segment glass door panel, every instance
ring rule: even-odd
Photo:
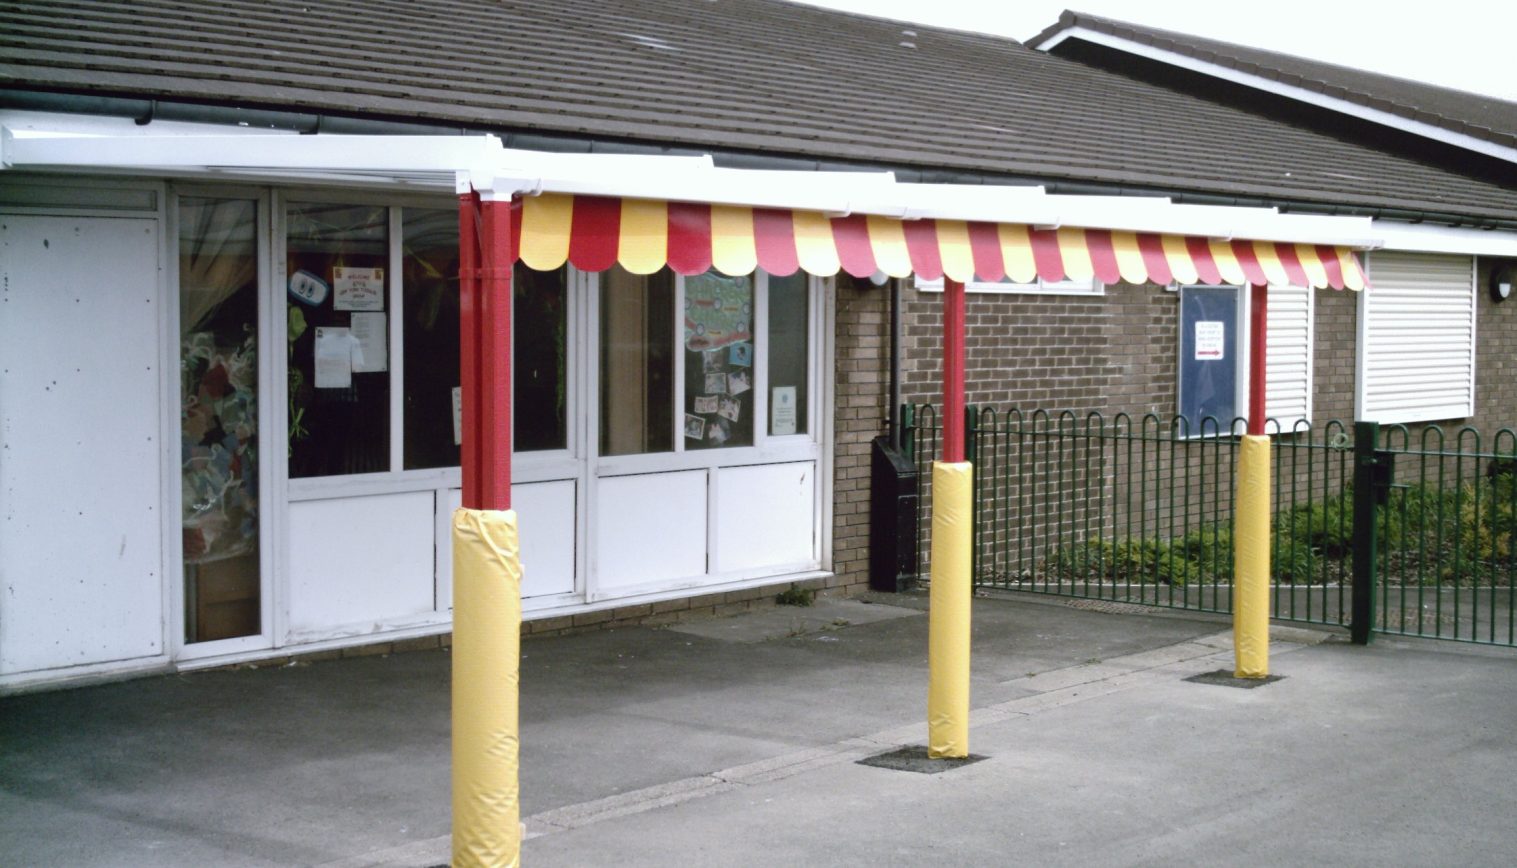
[[[185,198],[180,201],[179,274],[181,353],[181,478],[183,494],[182,533],[185,588],[185,642],[192,643],[260,634],[261,592],[259,555],[260,511],[257,399],[258,387],[258,278],[257,203],[252,200]]]

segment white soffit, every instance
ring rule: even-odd
[[[1061,32],[1038,46],[1038,50],[1047,52],[1066,40],[1078,39],[1285,97],[1400,130],[1517,164],[1517,148],[1509,147],[1381,110],[1300,87],[1128,39],[1076,26]]]

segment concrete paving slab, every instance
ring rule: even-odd
[[[755,643],[660,629],[617,630],[524,642],[521,787],[528,834],[526,865],[1003,864],[1345,863],[1510,864],[1517,836],[1509,827],[1517,762],[1506,720],[1517,703],[1517,655],[1513,651],[1378,639],[1372,647],[1276,641],[1271,670],[1290,677],[1264,691],[1227,691],[1179,680],[1232,662],[1225,618],[1081,611],[1053,598],[976,599],[974,614],[971,750],[989,759],[950,775],[914,776],[857,767],[854,760],[925,739],[926,619],[907,615]],[[446,862],[448,847],[448,653],[435,651],[272,669],[209,672],[0,699],[0,853],[7,864],[203,866],[207,865],[430,866]],[[921,612],[927,600],[903,594],[887,606]]]
[[[810,606],[785,605],[738,616],[680,623],[667,626],[669,631],[724,641],[748,644],[770,641],[899,618],[919,617],[925,614],[923,610],[857,600],[820,598]]]

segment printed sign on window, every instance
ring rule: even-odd
[[[1195,360],[1220,360],[1224,359],[1225,339],[1225,324],[1220,321],[1196,321],[1195,326]]]
[[[381,311],[385,310],[384,297],[384,268],[375,268],[334,267],[333,295],[335,311]]]

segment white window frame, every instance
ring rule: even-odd
[[[1249,285],[1171,284],[1167,289],[1175,293],[1177,306],[1180,302],[1181,289],[1186,287],[1217,288],[1229,287],[1237,291],[1238,299],[1238,312],[1236,325],[1238,371],[1235,398],[1236,416],[1246,422],[1249,416],[1249,387],[1253,363],[1251,334],[1252,326],[1252,309]],[[1270,434],[1287,434],[1310,429],[1312,416],[1315,373],[1314,361],[1315,347],[1315,289],[1307,288],[1305,395],[1302,402],[1306,415],[1280,418],[1271,413],[1268,397],[1269,382],[1266,378],[1266,432]],[[1182,409],[1180,353],[1183,347],[1184,333],[1177,330],[1176,355],[1176,414]],[[1274,301],[1279,290],[1301,290],[1298,286],[1270,286],[1268,299]],[[1268,329],[1277,321],[1267,317],[1265,342],[1269,343]],[[1198,430],[1190,434],[1191,439],[1203,436]],[[1183,318],[1177,316],[1177,325],[1183,330]],[[1276,421],[1278,428],[1267,425],[1270,418]],[[1232,434],[1242,434],[1241,429]]]

